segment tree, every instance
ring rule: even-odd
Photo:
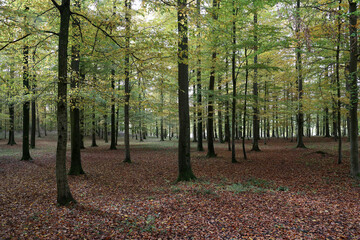
[[[297,40],[295,54],[296,52],[296,68],[297,72],[298,94],[298,105],[297,126],[298,124],[297,131],[297,148],[305,148],[305,146],[303,142],[303,132],[304,116],[302,108],[303,88],[302,67],[301,49],[300,34],[300,0],[297,0],[296,7],[295,19],[296,23],[295,31]]]
[[[30,100],[26,99],[23,105],[23,135],[22,152],[22,156],[21,160],[26,161],[32,160],[29,150],[29,137],[30,115]],[[26,43],[23,49],[23,85],[25,89],[25,95],[28,95],[29,91],[29,47]],[[30,10],[29,9],[26,5],[25,10],[26,11]],[[25,25],[27,24],[27,20],[25,16]]]
[[[236,82],[236,72],[235,74],[236,66],[236,21],[235,16],[236,18],[236,12],[235,3],[233,0],[233,9],[232,30],[232,86],[233,90],[232,97],[232,120],[231,139],[232,145],[231,149],[232,153],[232,163],[236,163],[237,162],[236,158],[235,143],[235,137],[236,113],[236,104],[237,100],[236,95],[237,97],[236,87],[237,89]]]
[[[358,53],[357,46],[358,42],[357,35],[357,5],[356,0],[349,0],[349,17],[350,49],[350,58],[349,67],[350,77],[349,81],[350,89],[350,112],[349,110],[350,118],[350,151],[351,173],[354,176],[359,176],[360,172],[359,166],[358,145],[358,119],[357,115],[358,97],[357,72],[357,61]]]
[[[51,0],[60,13],[60,25],[58,55],[58,81],[57,118],[57,124],[58,136],[56,156],[56,171],[57,193],[57,203],[60,205],[66,205],[75,201],[71,194],[67,179],[66,164],[67,135],[67,51],[68,47],[69,25],[71,12],[70,11],[70,0],[62,0],[61,6],[55,0]]]
[[[10,100],[9,107],[9,137],[8,142],[7,144],[12,146],[16,144],[15,139],[15,130],[14,132],[15,124],[15,120],[14,103],[11,101]],[[14,79],[14,72],[12,64],[10,67],[10,76],[12,82]],[[12,95],[12,93],[9,94]]]
[[[217,58],[216,45],[216,39],[214,35],[213,37],[212,56],[210,75],[209,86],[208,107],[207,131],[207,141],[208,145],[207,154],[206,156],[210,158],[216,156],[214,146],[214,87],[215,83],[216,65]],[[213,0],[212,17],[214,21],[214,25],[215,24],[218,17],[216,12],[218,7],[218,0]]]
[[[124,162],[131,163],[130,152],[130,142],[129,121],[129,117],[130,119],[129,112],[130,90],[130,28],[131,24],[130,19],[130,14],[129,10],[131,9],[131,0],[125,0],[125,34],[126,34],[125,41],[125,99],[124,114],[125,134],[124,138],[125,148],[125,157]]]
[[[114,80],[115,75],[115,71],[113,68],[111,71],[111,87],[113,92],[111,98],[111,139],[110,150],[116,150],[116,134],[115,113],[115,98],[114,94],[115,88],[115,78]]]
[[[254,49],[255,53],[254,58],[254,69],[253,90],[254,101],[253,110],[253,145],[251,150],[254,151],[260,151],[259,147],[258,142],[260,138],[259,130],[260,126],[258,103],[258,66],[257,68],[258,61],[258,35],[257,31],[258,25],[258,16],[257,9],[254,9],[254,22],[253,20],[254,26]]]
[[[196,73],[197,79],[197,108],[198,106],[197,113],[197,125],[198,123],[197,130],[197,138],[198,136],[197,143],[197,151],[204,151],[203,146],[203,138],[202,134],[203,130],[202,107],[202,94],[201,71],[201,54],[200,56],[201,50],[201,45],[200,42],[197,46],[198,55],[197,62],[197,70],[196,68],[197,74]],[[196,27],[198,31],[199,32],[197,37],[199,41],[201,36],[200,31],[200,19],[199,21],[200,15],[200,7],[201,3],[200,0],[197,0],[196,3],[198,18],[196,23]]]
[[[190,158],[190,128],[189,105],[189,96],[188,91],[189,87],[188,76],[188,31],[187,8],[187,0],[177,0],[178,34],[178,88],[179,86],[178,94],[179,102],[178,106],[179,120],[179,129],[178,152],[178,160],[179,172],[178,176],[177,181],[188,181],[196,178],[192,171],[191,167]]]
[[[33,150],[34,149],[36,144],[35,145],[36,139],[35,141],[36,129],[36,103],[35,99],[32,99],[31,102],[31,135],[30,146]],[[31,85],[32,85],[32,93],[35,94],[35,90],[36,86],[35,81],[35,75],[32,75],[32,76],[31,80],[33,81]]]
[[[72,54],[71,55],[71,84],[70,86],[74,93],[71,99],[70,106],[71,135],[71,166],[69,171],[69,175],[76,175],[85,174],[82,168],[81,159],[81,143],[80,120],[80,110],[78,105],[79,97],[77,96],[80,82],[80,46],[79,42],[80,34],[80,21],[78,16],[74,16],[72,26],[73,24],[73,33],[74,43],[71,50]],[[74,6],[77,11],[79,11],[81,7],[79,0],[74,0]]]

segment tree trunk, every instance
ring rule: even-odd
[[[325,111],[325,137],[330,137],[330,132],[329,117],[329,110],[326,106]]]
[[[112,92],[111,103],[111,139],[110,150],[116,150],[116,133],[115,112],[115,81],[114,79],[115,75],[115,71],[113,68],[111,71],[111,86],[113,93]]]
[[[223,103],[220,99],[218,102],[218,125],[219,141],[220,143],[224,143],[223,131],[223,127],[222,110],[222,106]],[[221,93],[221,78],[219,78],[218,88],[219,92],[219,96]]]
[[[105,113],[104,118],[104,142],[107,143],[108,143],[108,126],[107,121],[108,117]]]
[[[214,146],[214,91],[215,81],[216,63],[217,57],[216,46],[213,46],[212,53],[212,58],[209,83],[209,88],[208,105],[208,109],[207,130],[208,134],[207,143],[208,147],[207,151],[208,151],[206,156],[209,158],[214,157],[216,156]],[[217,20],[217,14],[214,12],[217,10],[218,4],[217,0],[213,0],[213,11],[212,16],[215,21]]]
[[[96,120],[95,109],[95,105],[93,105],[92,114],[92,142],[91,147],[97,147],[96,140]]]
[[[198,56],[197,63],[197,114],[197,125],[198,123],[197,130],[197,138],[198,136],[197,145],[197,151],[204,151],[203,146],[203,130],[202,109],[202,96],[201,69],[201,46],[200,43],[197,47]],[[200,0],[197,0],[196,3],[197,8],[197,12],[200,16]],[[197,27],[196,25],[197,30],[200,30],[200,20],[197,20]],[[198,33],[198,39],[202,36]]]
[[[131,163],[130,152],[129,119],[130,118],[129,113],[130,90],[130,35],[130,14],[129,10],[131,9],[131,0],[125,0],[125,25],[126,30],[125,45],[125,96],[124,117],[125,133],[124,137],[125,151],[125,157],[124,162]]]
[[[196,121],[197,115],[196,96],[196,86],[194,83],[193,88],[193,105],[194,109],[193,116],[193,142],[197,142],[197,125]]]
[[[297,0],[296,13],[296,35],[297,39],[296,56],[296,68],[297,72],[298,92],[298,110],[297,123],[298,127],[297,132],[297,148],[305,148],[305,146],[303,142],[303,131],[304,117],[302,107],[303,86],[302,71],[301,47],[300,38],[300,0]]]
[[[44,116],[43,123],[44,127],[43,125],[44,129],[44,136],[47,136],[47,124],[46,119],[47,105],[45,105],[44,108]]]
[[[10,145],[12,146],[16,144],[15,139],[15,133],[14,128],[15,120],[14,107],[13,103],[10,103],[9,108],[10,121],[9,132],[9,136],[8,145]]]
[[[159,138],[159,130],[158,125],[158,121],[156,118],[156,123],[155,132],[156,138]]]
[[[22,156],[21,160],[27,161],[32,160],[29,150],[29,137],[30,113],[30,103],[27,99],[26,101],[23,105],[23,135],[22,152]],[[23,49],[23,84],[26,89],[27,92],[29,91],[29,71],[28,60],[29,48],[26,44]],[[24,93],[27,95],[29,93]],[[28,8],[25,9],[28,10]]]
[[[36,107],[36,114],[37,118],[36,122],[37,124],[38,138],[41,138],[40,123],[40,118],[38,104]]]
[[[81,143],[80,120],[80,112],[78,98],[79,98],[76,94],[72,97],[70,101],[70,110],[71,132],[71,166],[69,171],[69,175],[79,175],[85,173],[82,168],[81,159]],[[78,17],[74,17],[72,25],[73,25],[73,34],[74,42],[71,51],[71,70],[72,70],[70,87],[76,90],[73,92],[79,92],[75,89],[79,89],[80,77],[80,44],[79,46],[80,36],[80,21]],[[75,0],[74,4],[75,10],[80,10],[81,6],[80,4],[80,0]]]
[[[179,88],[178,93],[179,105],[178,103],[179,115],[179,129],[178,152],[178,163],[179,171],[177,181],[188,181],[196,178],[192,171],[191,167],[190,156],[190,130],[189,107],[189,102],[188,89],[189,85],[188,78],[188,43],[187,0],[177,0],[178,8],[177,7],[178,27],[178,84]]]
[[[350,88],[350,124],[350,151],[351,173],[354,176],[359,176],[360,173],[359,168],[358,143],[358,119],[357,115],[358,97],[357,74],[357,56],[358,52],[357,47],[357,13],[356,15],[357,7],[357,1],[353,0],[349,0],[350,26],[349,24],[350,36],[350,61],[349,66],[350,78],[349,82]]]
[[[336,60],[336,76],[337,98],[338,96],[337,105],[337,113],[338,133],[338,138],[339,136],[338,143],[338,164],[342,164],[342,145],[341,124],[341,99],[340,101],[341,96],[340,75],[340,55],[341,35],[341,20],[339,15],[337,19],[337,24],[338,30],[337,35],[337,39]],[[341,10],[341,8],[342,0],[339,0],[339,7],[338,9],[340,14]]]
[[[33,150],[35,148],[36,144],[36,138],[35,140],[36,134],[36,104],[35,100],[32,100],[31,103],[31,137],[30,146]],[[33,79],[34,81],[34,78]]]
[[[259,128],[260,128],[259,111],[258,104],[259,106],[258,91],[258,82],[257,76],[258,72],[257,68],[258,60],[258,54],[256,53],[258,50],[258,37],[257,32],[258,16],[256,11],[254,14],[254,32],[255,30],[254,39],[255,44],[254,49],[255,53],[254,60],[254,75],[253,90],[254,100],[255,102],[253,108],[253,145],[251,151],[260,151],[259,144],[260,135]]]
[[[66,205],[71,202],[76,202],[73,198],[68,185],[66,167],[67,132],[67,59],[68,37],[69,31],[70,9],[70,0],[62,0],[62,5],[58,7],[60,14],[60,30],[59,37],[58,60],[58,90],[57,113],[57,124],[58,136],[56,156],[56,171],[57,193],[57,203],[60,205]]]
[[[245,88],[244,97],[245,95],[243,114],[243,127],[242,144],[243,154],[245,161],[247,158],[245,146],[245,142],[246,126],[247,108],[247,98],[248,80],[249,76],[248,61],[247,49],[245,47],[246,68],[245,84]]]
[[[237,94],[236,89],[237,91],[236,80],[235,72],[236,64],[236,18],[235,20],[236,14],[235,3],[233,0],[233,12],[232,33],[232,86],[233,90],[232,99],[232,119],[231,136],[232,148],[231,146],[232,156],[232,163],[237,163],[236,157],[235,142],[235,137],[236,131],[235,127],[236,121],[236,96]]]
[[[210,76],[209,91],[208,109],[207,130],[207,135],[208,135],[207,139],[208,151],[206,156],[210,158],[210,157],[214,157],[216,156],[214,148],[214,122],[213,124],[214,116],[214,108],[213,103],[214,95],[213,90],[214,92],[215,72],[216,52],[213,52],[212,57],[212,63]]]

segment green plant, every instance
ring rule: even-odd
[[[289,191],[289,188],[285,186],[280,186],[275,190],[280,191],[284,191],[285,192]]]

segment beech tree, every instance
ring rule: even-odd
[[[189,92],[188,71],[188,33],[187,0],[177,0],[178,34],[178,85],[179,89],[178,92],[179,102],[178,106],[179,118],[179,129],[178,152],[178,158],[179,172],[178,176],[177,181],[188,181],[196,178],[192,171],[190,160],[190,130],[189,107],[189,97],[188,90]]]
[[[60,30],[59,34],[58,57],[58,81],[57,86],[58,86],[57,109],[57,127],[58,135],[56,157],[56,171],[57,193],[57,201],[59,205],[66,205],[75,201],[71,194],[67,179],[66,164],[67,136],[67,65],[69,28],[71,11],[70,13],[70,0],[62,0],[61,5],[57,4],[56,0],[51,0],[60,13]]]
[[[359,166],[358,145],[358,119],[357,115],[358,97],[357,60],[358,56],[357,43],[358,45],[357,24],[357,13],[356,15],[357,7],[357,0],[349,0],[349,22],[350,44],[350,54],[349,69],[350,101],[350,151],[351,173],[354,176],[358,176],[360,172]]]

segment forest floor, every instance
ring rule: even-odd
[[[7,146],[5,140],[0,140],[0,239],[252,239],[360,239],[360,181],[349,176],[349,145],[344,138],[344,164],[337,165],[337,144],[333,139],[319,138],[305,138],[306,149],[296,149],[293,141],[279,139],[270,139],[267,144],[260,142],[261,152],[247,151],[248,159],[243,160],[240,142],[236,145],[238,164],[231,164],[231,153],[227,149],[227,144],[215,143],[217,157],[208,159],[205,152],[197,152],[193,142],[191,156],[193,171],[199,180],[192,182],[174,184],[177,177],[177,141],[160,142],[156,139],[149,139],[144,142],[131,141],[132,164],[123,163],[124,156],[123,145],[118,145],[118,150],[110,151],[109,144],[104,144],[102,140],[98,140],[99,147],[82,149],[82,161],[86,176],[68,176],[71,192],[78,203],[67,207],[57,207],[56,202],[55,160],[56,136],[37,139],[37,148],[30,151],[34,160],[30,162],[19,161],[21,157],[21,141],[15,146]],[[249,150],[252,142],[248,141],[246,146]]]

